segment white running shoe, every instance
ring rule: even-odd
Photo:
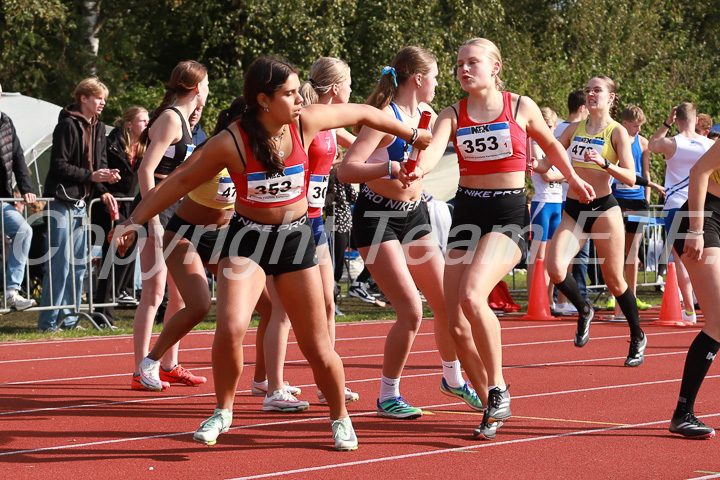
[[[252,380],[251,392],[253,396],[267,396],[268,387],[268,383],[267,379],[262,382],[256,382]],[[302,392],[301,388],[290,385],[286,380],[284,383],[284,389],[288,391],[295,396],[299,396]]]
[[[275,391],[271,397],[266,397],[263,402],[262,411],[276,411],[286,413],[300,412],[309,409],[309,402],[299,400],[287,390],[284,389]]]
[[[222,433],[227,432],[232,423],[232,413],[227,409],[220,409],[216,408],[212,416],[206,420],[202,422],[200,428],[194,433],[193,440],[210,445],[215,445],[218,436]]]
[[[22,296],[17,290],[12,293],[8,293],[6,299],[8,308],[14,308],[18,311],[22,311],[32,307],[36,306],[36,301],[33,299],[27,299]]]
[[[140,367],[140,378],[139,380],[142,385],[149,390],[154,391],[162,391],[163,387],[162,382],[159,376],[160,361],[154,361],[146,356],[141,362]]]
[[[687,313],[683,308],[682,311],[682,318],[684,322],[693,324],[697,323],[697,319],[695,311]]]
[[[574,305],[570,303],[560,303],[555,306],[555,311],[561,315],[576,315],[578,312]]]
[[[345,403],[348,404],[359,400],[359,394],[351,391],[347,386],[344,390],[345,398]],[[317,389],[317,393],[319,402],[323,404],[327,402],[321,390]]]
[[[335,442],[335,449],[339,451],[352,451],[358,449],[358,442],[350,417],[345,417],[340,419],[334,420],[331,423],[333,434],[333,438]]]

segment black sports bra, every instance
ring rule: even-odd
[[[181,117],[182,135],[181,139],[169,146],[159,163],[154,172],[155,175],[168,175],[174,171],[179,165],[191,155],[195,148],[192,136],[188,129],[186,121],[180,112],[174,107],[167,108],[177,113]]]

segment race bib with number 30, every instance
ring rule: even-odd
[[[324,207],[329,181],[329,175],[311,175],[310,178],[308,193],[307,195],[309,207],[316,208],[320,208]]]

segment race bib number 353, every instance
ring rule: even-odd
[[[509,126],[509,122],[499,122],[490,124],[465,127],[458,129],[456,143],[462,154],[465,161],[486,161],[497,160],[509,157],[513,154],[513,149]]]
[[[299,197],[302,193],[305,180],[305,176],[304,165],[295,165],[297,166],[287,167],[282,174],[269,175],[265,172],[261,172],[251,173],[247,175],[248,183],[248,200],[264,203],[279,203]]]

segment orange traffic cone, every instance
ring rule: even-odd
[[[666,280],[659,319],[655,321],[650,322],[650,325],[669,326],[684,326],[687,324],[682,320],[681,308],[682,310],[679,294],[678,283],[675,263],[671,261],[668,265]]]
[[[557,320],[551,315],[547,291],[548,291],[548,286],[546,282],[544,262],[542,259],[537,259],[535,263],[535,268],[533,278],[532,287],[529,298],[527,315],[522,317],[523,320],[546,321]]]

